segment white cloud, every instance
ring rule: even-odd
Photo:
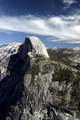
[[[60,41],[71,43],[80,43],[80,15],[68,16],[64,17],[66,16],[59,16],[45,17],[45,16],[41,18],[42,17],[38,17],[31,15],[26,15],[24,16],[12,16],[14,17],[8,16],[0,16],[0,31],[8,33],[9,31],[12,32],[12,31],[28,33],[43,35],[48,36],[48,37],[51,36],[48,40],[57,42]]]
[[[65,0],[62,2],[69,4],[70,5],[76,2],[75,0]]]
[[[70,5],[73,5],[71,4],[76,3],[76,0],[63,0],[63,3],[67,6],[64,6],[64,9],[66,9],[70,7]]]
[[[80,44],[80,41],[69,41],[68,43],[72,44],[76,44],[76,43]]]

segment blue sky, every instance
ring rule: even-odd
[[[24,42],[25,38],[25,36],[34,36],[39,37],[46,47],[54,47],[52,46],[61,47],[80,47],[80,0],[0,0],[0,46],[4,44],[8,44],[13,42],[15,41],[19,41]]]

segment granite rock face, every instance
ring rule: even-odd
[[[4,76],[5,78],[8,73],[5,71],[7,71],[8,63],[9,65],[10,56],[16,54],[18,51],[19,46],[23,43],[17,41],[15,42],[14,42],[8,45],[5,45],[0,47],[0,74],[1,72],[0,80],[4,78]]]
[[[1,63],[5,60],[3,68],[4,68],[5,74],[6,75],[3,75],[1,70],[0,76],[4,76],[1,78],[0,85],[0,120],[79,120],[80,116],[80,97],[79,93],[80,89],[79,84],[80,86],[79,78],[80,80],[80,72],[77,70],[65,65],[51,60],[48,55],[46,49],[42,43],[38,40],[38,44],[37,42],[37,38],[33,37],[27,38],[26,36],[25,42],[20,44],[20,46],[18,43],[18,46],[16,50],[18,52],[14,52],[8,59],[6,59],[1,60]],[[40,49],[39,43],[42,47]]]
[[[10,60],[10,56],[16,54],[18,54],[19,58],[23,60],[24,62],[26,59],[28,54],[26,53],[32,52],[32,54],[35,53],[33,54],[38,54],[43,56],[47,58],[49,58],[49,56],[47,52],[46,48],[42,42],[36,37],[32,37],[34,36],[30,37],[26,37],[25,39],[25,42],[23,43],[17,41],[12,43],[8,45],[1,46],[0,49],[0,71],[1,75],[0,76],[0,80],[4,78],[4,76],[5,78],[8,73],[9,75],[9,72],[6,72],[7,70],[8,65]],[[14,62],[16,61],[15,59]]]
[[[36,54],[44,56],[47,58],[49,58],[49,56],[47,52],[46,48],[42,42],[41,42],[39,38],[32,36],[30,37],[29,38],[32,44],[33,48],[33,50]],[[28,37],[25,38],[28,39]]]

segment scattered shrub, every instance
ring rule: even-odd
[[[38,75],[39,71],[40,73],[39,65],[35,64],[33,64],[33,65],[27,72],[27,74],[32,74],[32,76]]]
[[[66,81],[68,83],[72,81],[73,79],[73,74],[71,70],[67,68],[62,68],[60,69],[59,69],[53,77],[53,81],[60,81],[58,82]]]

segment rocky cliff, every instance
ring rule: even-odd
[[[23,43],[17,42],[16,46],[14,46],[15,50],[14,49],[12,53],[13,44],[15,43],[9,45],[4,48],[6,48],[7,47],[8,51],[3,59],[0,56],[0,65],[1,63],[0,72],[1,79],[0,84],[0,120],[79,120],[80,116],[80,97],[79,93],[80,89],[80,80],[79,82],[80,76],[80,72],[76,69],[66,65],[59,62],[56,62],[50,59],[45,47],[38,38],[32,37],[26,37],[25,42]],[[0,49],[4,52],[1,52],[1,56],[4,56],[5,50],[2,49],[4,46],[3,45]],[[12,46],[9,51],[9,49],[10,45]],[[7,58],[8,53],[9,57]]]

